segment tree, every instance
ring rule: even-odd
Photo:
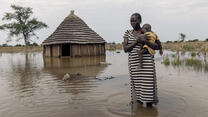
[[[15,5],[11,5],[11,7],[14,11],[13,13],[9,12],[5,13],[4,18],[3,16],[2,20],[10,21],[10,22],[6,24],[0,25],[0,30],[8,30],[9,32],[9,37],[7,41],[11,41],[11,38],[14,37],[18,37],[16,41],[19,41],[20,39],[24,39],[24,40],[26,47],[29,46],[31,40],[29,39],[34,36],[38,39],[39,38],[36,34],[35,31],[39,30],[43,28],[47,28],[48,26],[44,23],[40,21],[37,20],[37,18],[31,18],[31,16],[33,13],[32,8],[28,7],[23,7]]]
[[[179,36],[179,38],[180,42],[184,42],[186,37],[186,35],[182,33],[179,33],[180,38]]]

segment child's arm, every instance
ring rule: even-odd
[[[160,40],[156,40],[155,43],[159,44],[158,45],[159,52],[162,57],[163,53],[162,46]]]
[[[160,48],[159,52],[162,57],[163,54],[163,50],[161,49]]]

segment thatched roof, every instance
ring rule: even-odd
[[[71,11],[71,14],[67,17],[64,20],[58,27],[47,39],[43,41],[42,45],[58,44],[69,43],[83,44],[96,43],[105,43],[105,40],[94,31],[90,28],[88,26],[83,20],[74,14],[74,11]]]

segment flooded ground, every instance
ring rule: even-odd
[[[131,98],[128,70],[127,54],[121,51],[121,53],[107,51],[105,56],[95,57],[73,58],[64,58],[60,59],[56,58],[43,58],[41,53],[4,53],[0,54],[0,117],[64,117],[208,117],[208,94],[207,90],[208,84],[208,73],[204,68],[204,64],[199,67],[190,66],[186,64],[182,64],[175,66],[170,63],[170,65],[166,65],[162,64],[165,57],[169,56],[172,61],[174,52],[165,51],[163,58],[156,54],[156,68],[158,83],[158,88],[159,104],[151,108],[146,108],[140,105],[135,104],[131,104]],[[65,81],[61,80],[66,73],[74,74],[81,73],[79,77]],[[106,62],[113,64],[111,65],[99,65],[100,62]],[[188,57],[190,54],[183,54],[182,58]],[[208,59],[203,58],[203,61]],[[198,57],[199,59],[203,57]]]

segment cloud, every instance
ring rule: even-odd
[[[81,18],[94,30],[103,37],[107,41],[123,42],[122,36],[126,29],[131,29],[129,21],[130,15],[135,12],[141,13],[143,19],[143,23],[150,23],[153,27],[154,31],[158,33],[162,41],[173,40],[177,40],[179,32],[187,33],[187,36],[191,38],[189,39],[197,37],[194,35],[199,35],[199,38],[202,39],[208,37],[207,33],[205,32],[208,18],[207,12],[208,10],[208,4],[207,0],[162,0],[158,1],[154,0],[101,0],[61,0],[57,1],[45,0],[14,0],[16,1],[1,0],[2,7],[0,9],[3,12],[0,12],[0,19],[5,11],[9,11],[10,4],[15,4],[27,6],[32,7],[34,12],[34,16],[40,20],[45,22],[49,25],[49,29],[44,29],[38,32],[40,39],[37,43],[40,43],[51,34],[70,12],[72,9],[75,10],[75,14]],[[5,41],[0,40],[0,44]],[[0,32],[1,35],[4,32]],[[2,24],[1,20],[0,24]]]

